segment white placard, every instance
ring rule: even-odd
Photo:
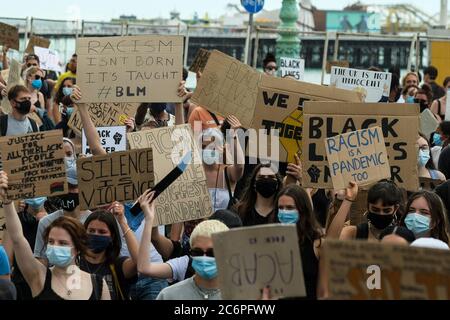
[[[117,126],[113,127],[98,127],[96,128],[100,138],[100,142],[104,150],[108,153],[116,152],[121,151],[126,151],[126,140],[126,126]],[[82,153],[86,155],[91,155],[90,149],[87,143],[84,128],[82,131]]]
[[[445,121],[449,121],[450,119],[450,89],[447,89],[446,100],[446,108],[445,117]]]
[[[44,70],[49,70],[57,72],[61,72],[62,70],[60,65],[60,61],[58,52],[54,50],[49,49],[35,46],[34,49],[35,54],[39,57],[40,61],[40,67]]]
[[[330,85],[342,89],[357,91],[363,94],[365,102],[387,102],[390,94],[390,87],[392,75],[388,72],[380,72],[332,66],[331,73]]]
[[[283,78],[287,76],[291,76],[295,78],[296,80],[300,80],[302,81],[304,80],[304,76],[305,60],[303,59],[281,57],[280,60],[280,67],[281,77]]]

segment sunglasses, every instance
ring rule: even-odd
[[[39,75],[35,75],[35,80],[40,80],[43,78]]]
[[[190,249],[190,255],[193,257],[198,257],[206,255],[206,256],[210,257],[214,257],[214,253],[213,248],[210,248],[205,251],[199,248],[194,248]]]
[[[33,67],[37,67],[39,65],[36,63],[33,64],[29,63],[25,66],[27,66],[27,68],[29,68],[33,66]]]
[[[270,71],[274,70],[278,70],[278,67],[266,67],[266,70]]]

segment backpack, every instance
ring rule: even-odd
[[[7,131],[8,127],[8,115],[6,114],[0,116],[0,136],[6,136]],[[39,131],[37,125],[35,121],[29,118],[28,118],[30,122],[33,132],[37,132]]]

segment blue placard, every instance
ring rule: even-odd
[[[263,9],[264,4],[264,0],[241,0],[241,3],[248,13],[253,13],[253,14],[257,13]]]

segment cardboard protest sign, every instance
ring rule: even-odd
[[[33,35],[32,35],[28,43],[25,53],[32,54],[30,53],[35,53],[34,50],[35,47],[48,48],[50,47],[50,40],[45,38]]]
[[[125,124],[125,120],[130,117],[134,117],[138,108],[138,104],[130,103],[92,103],[86,105],[87,110],[93,123],[95,127],[118,126],[122,126]],[[79,135],[81,135],[82,125],[81,117],[80,117],[78,109],[75,109],[71,116],[67,125]]]
[[[327,87],[300,81],[279,78],[263,75],[259,85],[256,100],[256,106],[253,118],[252,128],[269,130],[278,129],[280,146],[279,156],[280,162],[288,162],[295,163],[294,155],[302,153],[301,143],[303,126],[303,105],[305,101],[330,101],[361,102],[361,97],[358,93],[332,87]]]
[[[420,132],[423,134],[429,139],[431,135],[431,133],[435,132],[439,125],[439,121],[436,118],[431,110],[427,108],[420,115]]]
[[[273,225],[268,225],[234,229],[224,232],[212,234],[215,256],[217,262],[219,283],[223,300],[236,299],[244,299],[255,300],[261,298],[261,290],[269,284],[271,288],[271,294],[273,298],[284,297],[306,297],[306,293],[296,225]]]
[[[184,173],[164,191],[163,191],[155,201],[156,225],[165,225],[208,217],[212,214],[211,200],[206,181],[206,177],[201,160],[197,143],[194,139],[190,125],[178,125],[180,126],[165,127],[128,134],[128,141],[131,149],[139,149],[151,147],[153,152],[155,184],[165,177],[171,170],[177,166],[181,157],[189,151],[192,151],[193,156],[193,160]]]
[[[330,168],[327,163],[324,139],[349,132],[368,128],[374,126],[381,126],[389,159],[391,178],[400,186],[415,192],[418,188],[417,156],[418,152],[416,142],[419,129],[419,109],[417,105],[397,104],[393,109],[391,105],[383,104],[324,102],[305,102],[304,113],[303,142],[303,177],[302,186],[308,187],[332,189]]]
[[[390,91],[391,77],[392,77],[391,73],[385,72],[380,72],[347,68],[335,67],[331,67],[331,73],[330,86],[334,86],[338,88],[349,90],[357,91],[363,94],[365,102],[387,102],[389,97]]]
[[[99,136],[102,147],[107,153],[122,151],[127,151],[126,136],[126,126],[118,126],[116,127],[96,127]],[[82,133],[82,154],[87,155],[91,155],[90,149],[88,145],[84,130],[83,128]]]
[[[114,201],[122,202],[135,200],[154,185],[153,163],[152,150],[150,149],[137,150],[120,152],[115,152],[108,155],[90,157],[77,159],[77,171],[78,177],[80,209],[85,210],[92,209],[110,204]]]
[[[448,121],[450,120],[450,89],[447,89],[446,98],[446,107],[445,120]]]
[[[450,292],[448,288],[450,281],[450,251],[434,249],[399,246],[363,241],[346,241],[326,240],[322,252],[328,280],[329,299],[368,300],[382,299],[387,300],[450,300]]]
[[[76,44],[78,57],[77,80],[83,94],[82,102],[90,103],[107,102],[181,102],[181,98],[177,94],[177,89],[182,78],[183,36],[176,36],[145,35],[144,36],[108,37],[92,37],[78,38]]]
[[[58,130],[49,131],[18,136],[8,136],[0,138],[0,149],[2,157],[3,169],[8,175],[9,182],[8,197],[11,200],[19,200],[47,196],[54,196],[67,193],[66,173],[65,169],[62,131]]]
[[[3,239],[3,234],[5,226],[6,220],[5,221],[5,216],[3,206],[3,205],[0,201],[0,243],[2,243]]]
[[[34,50],[35,54],[40,58],[40,65],[41,69],[46,70],[54,71],[56,72],[60,72],[62,71],[60,63],[59,55],[57,51],[46,48],[42,48],[35,45]]]
[[[287,76],[290,76],[295,78],[295,80],[302,80],[303,82],[304,76],[305,61],[304,59],[300,59],[281,57],[280,60],[280,76],[283,78]]]
[[[17,27],[13,26],[3,23],[0,22],[0,44],[4,46],[6,46],[12,49],[19,50],[19,32]]]
[[[335,60],[331,61],[327,61],[326,68],[326,72],[327,74],[331,73],[331,70],[332,66],[342,67],[345,68],[349,68],[350,64],[349,65],[349,61],[343,60],[341,61]]]
[[[7,82],[7,86],[6,90],[7,92],[14,86],[19,84],[23,84],[23,80],[21,77],[21,67],[20,63],[16,60],[12,58],[10,65]],[[4,113],[8,113],[8,114],[12,111],[12,107],[8,99],[4,98],[1,102],[1,107]]]
[[[207,49],[200,48],[197,53],[196,57],[195,57],[193,62],[189,69],[189,71],[196,73],[200,72],[204,72],[203,71],[206,65],[210,55],[210,53]]]
[[[359,186],[363,186],[390,177],[390,168],[386,149],[382,131],[380,127],[366,128],[368,129],[359,130],[325,139],[325,145],[327,157],[334,189],[337,190],[345,189],[350,181],[355,181]]]
[[[258,84],[261,78],[261,73],[255,70],[249,66],[217,50],[213,50],[210,54],[207,64],[191,99],[195,104],[205,107],[210,111],[222,116],[235,115],[240,121],[243,127],[248,128],[252,125],[258,88]]]

